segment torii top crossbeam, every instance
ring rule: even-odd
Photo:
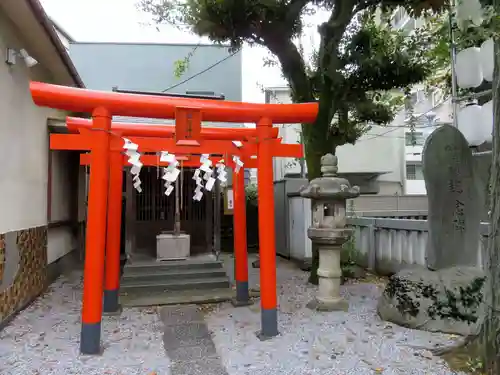
[[[35,82],[30,82],[30,88],[33,100],[38,105],[69,111],[91,113],[97,108],[102,107],[107,109],[111,115],[118,115],[136,117],[173,119],[178,108],[187,108],[199,110],[202,115],[202,121],[229,122],[241,122],[256,123],[263,118],[267,118],[272,122],[277,124],[294,123],[313,123],[318,111],[318,103],[290,104],[262,104],[199,99],[169,98],[147,95],[126,94],[113,92],[96,91]]]

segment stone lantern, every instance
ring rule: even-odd
[[[337,176],[337,157],[331,154],[326,154],[321,159],[321,169],[322,177],[313,180],[301,190],[300,196],[311,199],[312,215],[312,224],[308,231],[308,236],[319,251],[319,266],[318,270],[319,286],[316,298],[308,304],[308,307],[322,311],[348,310],[348,302],[343,300],[340,294],[340,289],[342,273],[340,263],[342,245],[348,240],[353,231],[346,227],[346,200],[360,196],[360,189],[356,186],[351,187],[348,180]]]

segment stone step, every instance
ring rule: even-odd
[[[121,288],[122,293],[142,292],[146,293],[155,292],[182,291],[186,290],[209,289],[229,288],[230,284],[229,279],[226,275],[225,277],[199,278],[170,280],[152,281],[130,280],[126,283],[122,283]]]
[[[135,273],[144,273],[177,270],[196,270],[202,269],[206,270],[211,269],[223,269],[223,265],[222,262],[214,260],[178,260],[174,261],[137,261],[130,263],[126,263],[124,267],[124,273],[132,272]]]
[[[122,293],[120,296],[120,302],[123,306],[130,307],[158,306],[163,305],[193,304],[216,303],[228,301],[235,297],[235,292],[230,288],[215,288],[217,289],[185,290],[165,292],[132,292]]]
[[[235,297],[236,291],[232,288],[217,288],[215,289],[204,289],[163,292],[134,292],[122,293],[120,296],[120,304],[127,307],[135,307],[154,306],[167,305],[190,304],[209,304],[229,301]],[[259,291],[250,290],[250,295],[252,298],[256,298],[260,295]],[[256,306],[259,306],[258,301]]]
[[[224,269],[213,268],[175,269],[154,268],[149,270],[141,270],[125,269],[122,279],[122,285],[127,285],[128,283],[143,282],[160,283],[166,281],[173,281],[197,279],[202,279],[223,278],[227,276]]]

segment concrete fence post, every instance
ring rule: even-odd
[[[367,256],[368,260],[368,269],[373,272],[376,271],[376,237],[376,219],[372,219],[372,223],[368,226],[368,252]]]

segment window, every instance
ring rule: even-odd
[[[418,91],[414,91],[411,95],[411,101],[414,105],[421,102],[425,100],[426,96],[424,90],[416,90]]]
[[[409,180],[423,180],[423,174],[422,165],[413,163],[407,163],[406,166],[406,179]]]
[[[409,104],[406,100],[405,103],[405,108],[407,111],[411,108],[413,108],[419,103],[425,100],[426,99],[426,95],[424,90],[417,90],[410,93],[410,102]]]
[[[432,93],[432,107],[435,107],[441,103],[443,99],[443,94],[442,90],[438,89],[434,89]]]
[[[416,180],[416,165],[414,164],[407,164],[406,167],[406,179],[409,180]]]
[[[425,141],[425,140],[424,136],[422,132],[406,132],[405,135],[405,145],[408,146],[423,146]]]

